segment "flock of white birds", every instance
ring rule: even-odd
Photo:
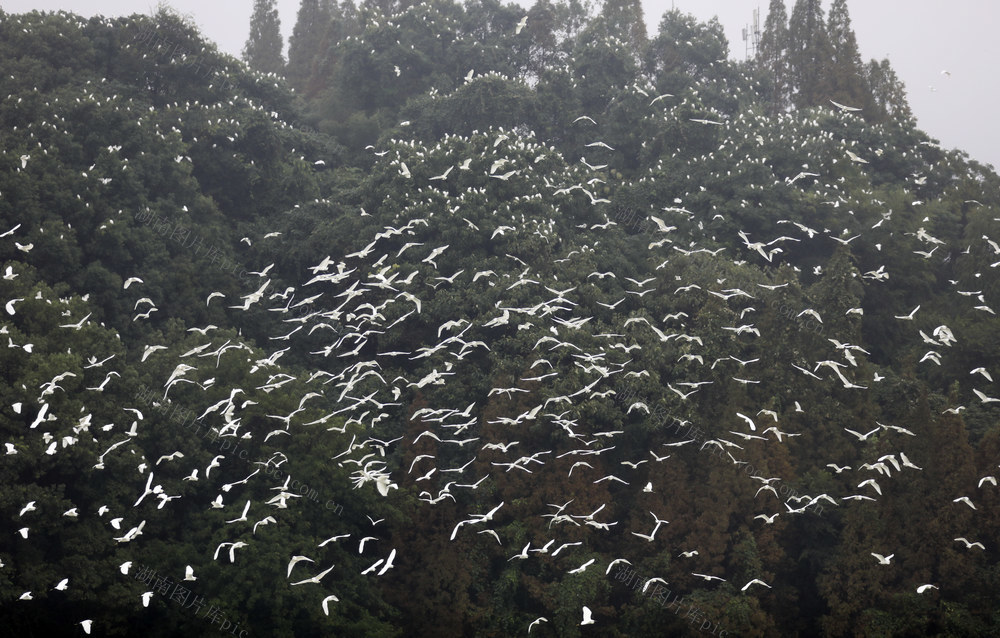
[[[618,424],[649,418],[654,402],[680,412],[714,383],[765,388],[775,378],[755,354],[755,341],[769,334],[753,320],[790,285],[769,268],[782,263],[783,246],[875,245],[878,249],[893,236],[896,212],[886,209],[865,228],[853,211],[884,204],[849,200],[840,190],[834,168],[844,162],[863,172],[867,161],[886,152],[823,130],[831,118],[850,124],[854,109],[838,104],[805,126],[807,136],[784,140],[781,130],[797,116],[707,114],[681,122],[715,127],[720,145],[690,163],[719,168],[711,182],[725,184],[724,170],[766,176],[755,187],[811,190],[844,221],[840,229],[816,228],[786,219],[787,235],[755,238],[742,231],[730,239],[744,248],[731,261],[759,266],[756,278],[738,284],[722,276],[691,277],[704,252],[716,259],[720,212],[702,198],[713,194],[693,178],[658,210],[646,212],[655,229],[643,238],[656,276],[640,280],[606,270],[593,257],[605,233],[621,232],[599,190],[615,150],[597,138],[588,147],[589,156],[567,166],[559,152],[523,131],[493,128],[430,145],[393,139],[372,150],[378,157],[373,173],[389,197],[355,213],[375,232],[357,238],[356,251],[331,255],[309,268],[312,277],[287,286],[272,264],[256,263],[244,296],[237,299],[215,291],[236,325],[242,312],[298,313],[261,358],[252,345],[213,338],[214,326],[192,326],[203,341],[184,354],[156,343],[125,343],[129,366],[170,364],[156,408],[182,398],[204,426],[239,442],[261,441],[274,467],[289,462],[284,445],[299,432],[321,430],[342,449],[331,461],[353,469],[353,488],[375,490],[388,500],[413,491],[430,509],[448,501],[460,511],[449,538],[479,544],[514,561],[551,561],[572,576],[595,564],[586,547],[589,539],[613,531],[644,540],[642,552],[672,552],[698,570],[687,573],[708,583],[727,580],[720,557],[699,549],[694,538],[671,535],[671,524],[649,508],[624,511],[615,500],[643,503],[648,494],[671,490],[660,472],[684,446],[722,447],[733,466],[762,465],[775,446],[793,451],[802,432],[785,431],[782,424],[797,412],[809,416],[810,406],[796,401],[780,406],[762,402],[753,414],[734,411],[711,439],[678,441],[662,429],[650,432],[647,454],[610,463],[625,430],[583,416],[579,406],[596,402],[615,412]],[[217,483],[218,495],[202,506],[225,511],[221,542],[190,561],[227,559],[226,569],[240,569],[239,549],[260,542],[258,525],[283,523],[292,509],[310,507],[284,483],[269,484],[265,474],[234,454],[218,454],[207,468],[192,464],[181,450],[162,450],[156,459],[135,461],[135,504],[123,510],[64,511],[64,518],[101,517],[116,544],[141,544],[148,510],[174,508],[185,480]],[[847,471],[856,490],[783,499],[771,484],[789,477],[750,477],[763,484],[748,504],[758,529],[782,517],[808,515],[808,506],[868,507],[893,483],[935,461],[906,454],[917,432],[873,421],[844,431],[844,438],[858,444],[853,465],[828,464],[838,475]],[[88,351],[91,364],[79,372],[66,371],[30,391],[38,396],[8,407],[27,421],[25,436],[38,436],[54,458],[88,437],[104,448],[92,467],[98,473],[112,454],[127,457],[145,420],[143,409],[123,405],[118,423],[99,424],[88,414],[59,414],[50,398],[70,386],[94,401],[122,376],[114,356]],[[325,556],[329,543],[350,544],[373,561],[362,575],[390,579],[398,557],[378,522],[371,519],[370,532],[362,538],[333,528],[309,553],[288,555],[287,585],[323,588],[322,612],[337,601],[337,568]],[[784,364],[826,391],[864,392],[885,377],[861,374],[867,352],[831,328],[825,358]],[[576,470],[594,489],[536,511],[523,511],[498,496],[530,485],[538,489]],[[938,365],[963,334],[922,323],[919,307],[895,309],[900,329],[929,347],[919,365]],[[177,104],[174,129],[154,131],[185,161],[180,131],[188,117],[214,117],[238,134],[240,122],[222,120],[227,104]],[[746,149],[765,146],[765,137],[814,154],[795,176],[774,174],[765,156],[752,156]],[[679,98],[634,85],[630,90],[649,99],[647,119],[667,123],[699,105],[697,91]],[[138,159],[119,157],[120,147],[108,147],[104,168],[82,175],[83,206]],[[330,343],[312,352],[316,370],[295,377],[276,361],[303,337],[330,333]],[[267,416],[273,429],[248,428],[255,393],[294,392],[295,411]],[[975,273],[969,280],[953,281],[956,309],[994,315],[982,283],[992,272]],[[491,352],[516,348],[528,343],[526,371],[497,370],[488,384],[474,384]],[[548,534],[512,550],[500,527],[512,517],[547,519]],[[218,365],[230,357],[243,367],[247,385],[225,389],[228,399],[208,400]],[[4,281],[13,281],[32,257],[24,221],[0,234],[24,255],[4,266]],[[734,324],[703,331],[680,309],[718,301]],[[120,291],[149,322],[158,301],[142,291],[151,273],[135,272]],[[999,244],[984,234],[981,246],[948,247],[922,227],[917,235],[924,259],[939,260],[947,248],[985,250],[1000,256]],[[674,378],[658,377],[641,344],[663,343],[680,353]],[[976,368],[967,380],[982,403],[999,402],[990,369]],[[32,522],[44,506],[33,499],[15,511],[22,543],[31,543]],[[592,209],[574,231],[591,243],[570,244],[558,235],[569,210]],[[823,325],[858,326],[864,310],[849,307],[839,322],[807,307],[796,309]],[[58,330],[80,332],[93,324],[90,313],[65,312]],[[551,431],[548,449],[529,449],[509,434]],[[639,396],[625,405],[615,398],[629,386],[670,388],[660,396]],[[872,436],[891,440],[898,452],[868,459],[866,443]],[[757,577],[738,585],[744,595],[767,596],[772,585]],[[63,105],[52,101],[41,125],[59,133]],[[1,334],[16,326],[20,298],[8,298]],[[40,139],[37,148],[16,157],[20,171],[47,155]],[[859,276],[873,287],[896,274],[879,267]],[[957,530],[955,541],[970,551],[984,551],[984,543]],[[492,246],[480,265],[469,267],[468,246]],[[430,307],[440,317],[451,306],[453,317],[436,327],[424,323]],[[226,484],[211,469],[228,467],[246,478]],[[954,494],[955,506],[976,509],[977,494]],[[870,555],[892,570],[893,547]],[[595,114],[578,114],[573,127],[595,127]],[[729,355],[707,361],[705,342]],[[465,380],[460,403],[449,386],[456,378]],[[132,223],[121,210],[102,226]],[[51,586],[60,592],[75,585],[71,574]],[[601,623],[585,605],[580,625]],[[8,346],[32,353],[32,344],[8,338]],[[286,241],[273,232],[245,243]],[[5,442],[6,455],[21,454],[22,443]],[[979,480],[979,490],[997,489],[989,474]],[[55,306],[69,307],[70,299],[36,299]],[[88,634],[102,619],[77,621]],[[745,198],[734,205],[747,211],[760,206]],[[251,496],[265,491],[277,493],[268,501]],[[638,183],[656,181],[656,169]],[[117,104],[135,114],[139,105]],[[911,212],[922,204],[910,195]],[[135,603],[149,605],[147,591]],[[190,565],[182,578],[196,578]]]

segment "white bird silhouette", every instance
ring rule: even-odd
[[[880,487],[874,479],[869,479],[860,483],[859,483],[857,487],[861,487],[867,485],[871,485],[876,491],[880,496],[882,493]]]
[[[1000,399],[987,396],[982,392],[977,389],[973,389],[974,394],[980,399],[982,403],[1000,402]]]
[[[891,560],[894,556],[894,553],[887,556],[884,556],[880,554],[874,553],[870,554],[877,559],[881,565],[889,565]]]
[[[871,431],[863,435],[853,430],[846,428],[843,429],[856,437],[861,441],[864,441],[873,434],[879,431],[879,426]]]
[[[530,541],[521,551],[519,554],[516,554],[509,559],[508,558],[508,562],[515,559],[519,559],[524,560],[528,558],[528,552],[530,545]]]
[[[649,579],[645,582],[643,586],[642,593],[645,593],[649,586],[651,584],[655,582],[659,582],[665,585],[669,584],[662,578],[658,577],[654,577]]]
[[[902,461],[902,466],[905,467],[918,470],[922,470],[923,469],[912,463],[904,453],[900,451],[900,457]]]
[[[846,153],[852,162],[861,163],[868,163],[868,161],[862,158],[853,152],[849,149],[845,149]]]
[[[332,564],[329,568],[318,574],[310,578],[297,582],[290,584],[293,586],[311,583],[319,584],[321,579],[331,571],[335,567]]]
[[[967,496],[962,496],[953,500],[954,503],[958,503],[960,502],[964,503],[974,510],[978,509],[975,506]]]
[[[314,563],[314,560],[305,556],[300,555],[296,555],[291,558],[287,566],[286,578],[290,577],[290,575],[295,565],[303,561]]]
[[[247,514],[250,507],[251,502],[249,499],[246,503],[241,516],[238,518],[226,521],[227,524],[243,521],[247,521]]]
[[[737,412],[736,415],[746,421],[750,427],[751,431],[756,431],[755,423],[752,418],[741,413]]]
[[[829,101],[836,107],[840,110],[846,112],[854,112],[859,111],[862,109],[857,107],[852,107],[840,104],[830,99]]]
[[[378,573],[377,576],[381,576],[387,572],[390,569],[394,567],[393,562],[396,555],[396,549],[392,549],[382,568]]]
[[[979,542],[971,542],[964,537],[959,537],[954,539],[954,541],[959,542],[963,542],[968,550],[973,547],[977,547],[982,550],[986,550],[983,544]]]
[[[361,575],[367,575],[373,572],[381,566],[385,562],[385,558],[380,558],[373,564],[361,572]]]
[[[365,537],[360,540],[358,552],[359,555],[363,553],[366,542],[370,540],[378,540],[378,537]]]
[[[772,587],[760,579],[755,578],[750,581],[744,585],[740,590],[744,592],[748,590],[752,585],[757,584],[762,585],[768,588]]]
[[[569,574],[583,573],[586,569],[588,567],[596,561],[596,559],[591,559],[586,562],[579,567],[568,571]]]
[[[334,595],[329,595],[322,600],[321,605],[325,615],[329,615],[328,603],[331,601],[335,602],[339,602],[339,598]]]
[[[970,374],[980,374],[985,377],[988,381],[993,382],[992,378],[988,371],[983,367],[979,367],[970,371]]]
[[[65,328],[69,328],[79,330],[83,327],[83,325],[91,315],[93,313],[88,313],[85,317],[75,324],[71,324],[61,325],[58,327]]]
[[[548,622],[548,619],[544,617],[538,617],[533,621],[529,624],[528,631],[529,635],[534,626],[542,622]]]

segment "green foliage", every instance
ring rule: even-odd
[[[789,104],[789,96],[790,86],[788,54],[789,41],[788,26],[788,17],[783,0],[771,0],[756,56],[756,60],[765,88],[766,93],[762,96],[764,103],[768,105],[768,110],[772,115],[783,112]]]
[[[250,33],[242,53],[244,61],[253,69],[262,73],[279,74],[283,72],[285,63],[282,53],[283,43],[280,32],[280,23],[275,0],[254,0],[254,10],[251,18]]]
[[[66,620],[92,616],[110,635],[205,633],[206,623],[161,595],[142,608],[139,596],[151,587],[119,572],[126,559],[179,579],[190,563],[198,578],[190,588],[254,633],[282,636],[516,635],[541,615],[549,622],[534,631],[585,636],[580,609],[587,604],[606,635],[699,634],[696,626],[603,573],[612,559],[627,557],[643,575],[662,577],[730,635],[987,635],[997,625],[997,496],[988,482],[1000,450],[996,407],[973,392],[995,393],[980,374],[1000,358],[996,309],[1000,177],[958,152],[941,150],[914,126],[902,85],[886,60],[861,66],[845,2],[797,1],[788,21],[783,1],[772,0],[758,59],[747,67],[732,64],[721,25],[669,10],[649,40],[638,2],[537,2],[529,9],[497,2],[362,3],[303,0],[284,68],[274,2],[257,2],[243,65],[204,41],[190,20],[164,9],[152,17],[86,20],[64,13],[0,14],[0,138],[0,289],[5,305],[0,352],[0,443],[5,443],[0,499],[11,532],[0,540],[0,622],[15,635],[66,633]],[[467,423],[447,442],[422,408],[470,406]],[[395,569],[380,577],[363,571],[397,548]],[[846,501],[846,495],[875,493],[859,477],[875,477],[884,491],[876,501]],[[386,498],[373,486],[373,468],[383,468],[395,485]],[[482,521],[455,526],[504,502],[487,535]],[[794,515],[795,498],[832,497]],[[649,543],[650,513],[669,521]],[[292,584],[334,565],[322,584]],[[887,465],[904,451],[921,470]],[[955,536],[984,541],[988,550],[966,549]],[[672,447],[694,433],[714,443]],[[314,559],[286,575],[290,555]],[[830,100],[864,108],[860,115],[831,108]],[[890,569],[870,552],[898,553]],[[160,489],[135,504],[147,480]],[[737,411],[757,423],[749,439]],[[773,585],[741,591],[752,577]],[[876,429],[864,442],[845,432]],[[144,520],[141,537],[120,540]],[[240,540],[232,563],[224,545]],[[510,559],[528,543],[529,560]],[[942,325],[958,338],[942,345]],[[51,587],[69,574],[66,593]]]
[[[793,87],[792,101],[799,108],[824,104],[831,89],[830,80],[826,72],[833,55],[833,51],[820,0],[796,0],[790,16],[788,35],[788,59],[790,75]]]

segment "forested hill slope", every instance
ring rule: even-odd
[[[0,15],[0,291],[4,305],[0,354],[0,508],[8,524],[0,538],[0,626],[12,635],[91,635],[500,636],[530,635],[977,636],[997,631],[998,469],[1000,193],[995,172],[941,147],[915,126],[887,63],[862,66],[862,85],[805,85],[786,40],[747,64],[731,63],[720,26],[669,11],[649,39],[637,4],[607,3],[595,14],[575,4],[510,5],[437,1],[393,7],[322,3],[325,29],[311,41],[302,32],[283,74],[262,74],[223,54],[170,12],[110,20],[62,14]]]

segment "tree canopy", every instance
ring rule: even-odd
[[[960,151],[946,151],[916,126],[889,61],[860,62],[845,3],[796,2],[786,26],[784,3],[773,0],[757,60],[732,63],[721,24],[668,10],[647,39],[640,4],[539,0],[529,9],[487,0],[412,3],[303,1],[285,65],[272,2],[257,2],[244,62],[221,53],[186,19],[164,8],[153,16],[83,18],[66,12],[0,15],[0,216],[0,447],[0,507],[9,524],[0,539],[0,624],[12,635],[143,635],[394,636],[633,635],[985,636],[997,627],[998,423],[1000,177]]]

